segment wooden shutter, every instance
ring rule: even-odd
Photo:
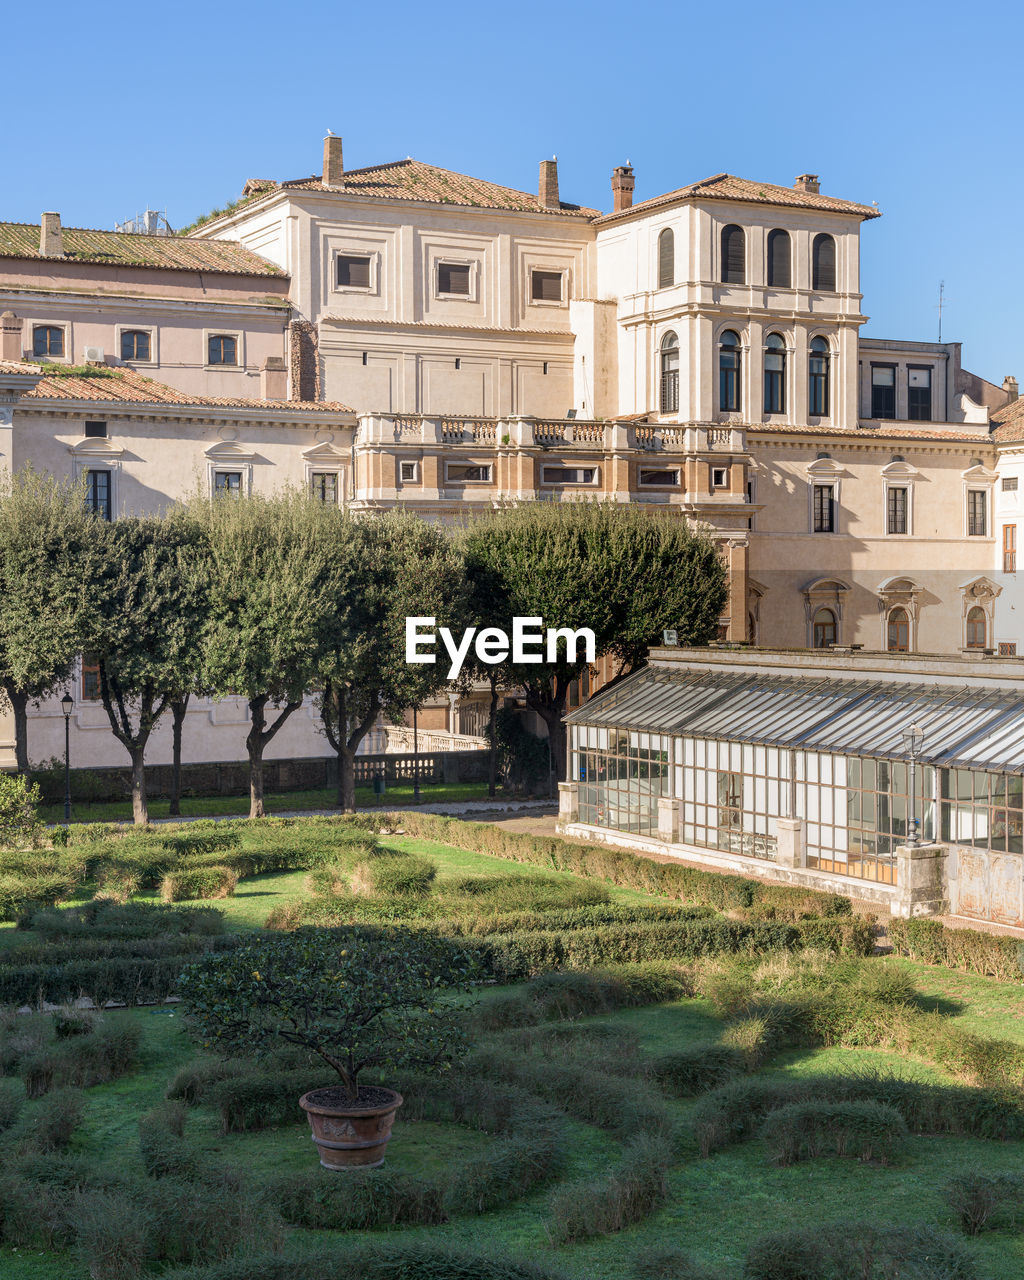
[[[670,287],[674,284],[674,234],[671,229],[667,228],[660,233],[658,240],[658,289]]]
[[[362,288],[370,288],[370,258],[361,256],[339,255],[338,260],[338,284],[343,287]]]
[[[531,291],[533,300],[555,302],[562,302],[562,272],[555,272],[534,270],[531,277],[532,285]]]
[[[823,233],[816,236],[813,243],[813,275],[812,286],[815,291],[835,292],[836,284],[835,242],[832,236]]]
[[[737,283],[741,284],[745,282],[745,237],[743,229],[739,226],[730,224],[722,230],[722,282],[727,283]]]
[[[445,294],[451,294],[468,295],[470,291],[470,269],[468,265],[440,263],[438,269],[438,292]]]
[[[791,245],[789,233],[780,229],[769,232],[768,243],[768,286],[787,288],[791,287]]]

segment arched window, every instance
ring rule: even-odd
[[[745,283],[745,235],[742,227],[732,224],[724,227],[721,234],[721,278],[723,283],[740,284]]]
[[[785,381],[786,359],[785,342],[779,334],[770,334],[766,341],[764,364],[764,412],[770,414],[780,414],[785,412]]]
[[[832,236],[821,232],[814,239],[812,249],[812,288],[817,291],[836,292],[836,246]]]
[[[832,610],[825,608],[821,608],[814,614],[813,623],[813,647],[817,649],[826,648],[836,643],[837,637],[837,630],[836,617]]]
[[[679,349],[678,338],[674,332],[669,332],[664,337],[661,344],[660,367],[660,412],[665,413],[677,413],[679,406]]]
[[[767,243],[767,282],[770,287],[791,288],[791,243],[789,234],[786,230],[776,229],[769,233]]]
[[[674,232],[669,228],[665,228],[658,237],[658,289],[671,287],[674,283]]]
[[[908,614],[904,608],[896,607],[890,611],[887,621],[887,649],[891,652],[910,652],[910,627]]]
[[[739,411],[741,407],[740,375],[741,367],[740,339],[734,331],[726,330],[721,335],[719,341],[719,407],[721,411]]]
[[[749,644],[757,644],[757,622],[753,612],[748,612],[747,619],[747,640]]]
[[[811,341],[809,351],[809,366],[808,411],[810,415],[825,416],[829,415],[830,381],[829,345],[823,337],[816,337]]]
[[[974,606],[968,612],[966,620],[966,647],[970,649],[985,649],[987,645],[987,622],[985,612],[980,606]]]

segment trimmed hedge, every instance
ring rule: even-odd
[[[23,1061],[19,1067],[29,1098],[39,1098],[57,1086],[90,1087],[116,1079],[132,1071],[137,1064],[142,1032],[136,1024],[121,1022],[117,1024],[100,1025],[92,1032],[57,1041]]]
[[[214,907],[186,907],[137,902],[124,904],[96,899],[81,906],[38,912],[25,921],[25,927],[40,933],[48,943],[71,939],[109,939],[123,941],[185,935],[207,937],[224,934],[225,928],[223,912]]]
[[[393,896],[419,898],[429,893],[437,871],[436,865],[427,859],[409,854],[387,852],[359,862],[354,869],[352,875],[352,887],[357,893],[378,897],[389,898]]]
[[[223,1133],[257,1130],[301,1119],[304,1114],[298,1106],[298,1099],[305,1093],[325,1084],[325,1068],[308,1067],[289,1071],[258,1071],[243,1075],[225,1078],[210,1084],[203,1094],[203,1101],[218,1110]]]
[[[91,1000],[99,1009],[109,1003],[131,1005],[161,1003],[175,992],[179,975],[195,954],[160,957],[152,959],[130,957],[75,961],[50,965],[0,966],[0,1004],[35,1005],[45,1002],[56,1004],[71,1004],[84,997]]]
[[[708,1092],[745,1073],[748,1069],[748,1055],[741,1049],[730,1045],[698,1043],[683,1049],[658,1056],[651,1064],[651,1073],[664,1090],[678,1097],[687,1097]]]
[[[605,1013],[619,1009],[667,1002],[695,994],[692,976],[679,968],[665,964],[648,965],[579,972],[549,972],[531,979],[514,992],[483,1002],[474,1010],[473,1019],[482,1030],[499,1030],[517,1026],[527,1026],[551,1020],[569,1020],[584,1016]]]
[[[961,1229],[965,1234],[974,1236],[1008,1216],[1013,1226],[1024,1209],[1024,1175],[1017,1173],[991,1173],[983,1169],[964,1170],[950,1181],[945,1198],[956,1215]]]
[[[160,890],[162,899],[168,903],[190,900],[220,898],[233,896],[239,879],[237,871],[226,865],[217,864],[203,867],[192,866],[170,872],[163,877]]]
[[[880,1226],[869,1220],[835,1222],[771,1234],[753,1246],[748,1252],[743,1271],[744,1280],[850,1280],[854,1277],[877,1278],[899,1277],[903,1280],[978,1280],[976,1265],[961,1242],[950,1234],[929,1226]]]
[[[769,884],[724,873],[659,862],[622,849],[576,843],[553,837],[540,837],[514,832],[487,823],[473,823],[422,812],[350,814],[342,821],[378,833],[396,831],[475,852],[607,880],[611,883],[726,911],[755,908],[774,911],[776,918],[794,920],[809,916],[849,916],[853,911],[848,897],[791,886]]]
[[[900,1153],[908,1133],[906,1121],[892,1106],[872,1100],[838,1102],[814,1101],[790,1104],[769,1112],[758,1135],[765,1142],[771,1161],[778,1165],[789,1165],[801,1160],[831,1155],[888,1164]]]
[[[981,974],[1003,981],[1020,982],[1024,976],[1024,946],[1019,939],[967,929],[952,929],[932,919],[894,919],[888,923],[889,938],[895,953],[918,961]]]
[[[661,1206],[668,1194],[667,1172],[673,1161],[672,1145],[667,1139],[640,1133],[628,1143],[620,1166],[608,1177],[569,1184],[556,1189],[549,1198],[548,1234],[555,1244],[567,1244],[621,1230],[644,1219]]]

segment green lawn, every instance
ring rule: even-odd
[[[632,1257],[637,1250],[654,1244],[680,1246],[700,1262],[720,1268],[723,1280],[741,1280],[744,1252],[763,1235],[784,1227],[812,1227],[835,1220],[860,1217],[882,1223],[955,1227],[942,1190],[953,1172],[972,1166],[1006,1172],[1024,1167],[1024,1143],[996,1143],[952,1137],[913,1137],[903,1158],[891,1168],[823,1158],[780,1169],[770,1165],[759,1141],[730,1147],[703,1161],[695,1156],[690,1142],[669,1177],[671,1192],[667,1205],[641,1224],[616,1234],[566,1248],[552,1248],[545,1229],[546,1186],[485,1215],[458,1215],[442,1227],[394,1229],[387,1240],[420,1239],[499,1250],[508,1255],[557,1267],[576,1280],[633,1280]],[[139,1171],[138,1116],[159,1102],[172,1075],[193,1054],[179,1007],[108,1012],[110,1019],[131,1019],[144,1029],[142,1065],[132,1076],[88,1090],[89,1108],[72,1150],[110,1166]],[[924,1003],[976,1034],[1024,1041],[1024,988],[889,957],[869,962],[907,968]],[[283,1170],[316,1167],[307,1125],[296,1107],[296,1122],[258,1133],[222,1135],[214,1112],[200,1107],[190,1112],[188,1139],[219,1162],[229,1162],[255,1181]],[[582,1033],[599,1024],[634,1033],[644,1054],[654,1055],[718,1039],[725,1025],[707,1000],[689,999],[576,1022]],[[389,1168],[414,1174],[436,1173],[466,1155],[485,1150],[492,1138],[461,1126],[398,1119],[388,1157]],[[943,1083],[951,1078],[929,1063],[871,1049],[821,1048],[789,1051],[776,1057],[766,1070],[784,1076],[886,1070],[926,1082]],[[407,837],[393,836],[383,842],[434,861],[439,882],[463,876],[578,877]],[[219,902],[233,931],[257,930],[271,910],[303,896],[307,872],[286,872],[242,880],[234,897]],[[622,1147],[605,1132],[572,1120],[565,1179],[599,1177],[615,1168]],[[1017,1280],[1024,1271],[1024,1237],[999,1229],[968,1243],[983,1280]],[[89,1270],[68,1257],[0,1249],[0,1275],[6,1280],[87,1280]],[[694,1100],[669,1100],[667,1105],[684,1127],[695,1107]],[[636,891],[606,886],[613,900],[625,903],[655,901]],[[33,934],[0,928],[0,942],[30,940]],[[326,1234],[294,1230],[291,1238],[312,1243]],[[491,988],[481,998],[500,997],[504,989]]]
[[[336,805],[336,788],[325,788],[268,793],[264,796],[267,813],[278,813],[334,809]],[[182,817],[245,816],[249,813],[249,795],[234,796],[183,797],[181,803]],[[487,783],[421,784],[421,801],[437,804],[487,800]],[[72,822],[130,822],[132,814],[131,801],[119,801],[72,804]],[[412,782],[390,785],[380,803],[370,787],[357,787],[355,794],[356,807],[366,809],[412,805],[414,801]],[[47,823],[59,824],[64,822],[63,802],[40,806],[40,815]],[[169,818],[169,800],[153,799],[149,806],[150,818]],[[499,790],[499,799],[505,794]]]

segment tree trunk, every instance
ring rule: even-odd
[[[345,743],[340,746],[338,753],[338,807],[345,813],[355,812],[355,762],[356,752]]]
[[[567,765],[566,756],[566,740],[565,727],[562,721],[565,710],[568,683],[559,676],[555,680],[555,695],[540,696],[527,690],[527,705],[541,716],[547,726],[551,756],[551,774],[553,783],[566,780]]]
[[[28,698],[27,694],[13,689],[9,686],[5,686],[5,692],[11,704],[14,719],[16,764],[18,772],[27,774],[30,767],[28,749],[28,729],[27,710]]]
[[[172,718],[172,773],[169,812],[170,816],[180,816],[181,782],[181,758],[183,725],[189,702],[189,694],[182,699],[171,702]]]
[[[489,746],[488,785],[488,797],[496,797],[497,763],[497,734],[496,719],[498,707],[497,677],[491,674],[490,679],[490,702],[488,728]]]
[[[302,705],[301,700],[287,702],[268,729],[266,725],[266,709],[271,697],[267,694],[260,694],[249,700],[251,726],[246,742],[249,763],[250,785],[250,819],[266,817],[264,802],[264,767],[263,754],[266,746],[276,734],[289,716]]]
[[[145,748],[144,742],[130,749],[131,761],[132,796],[133,820],[135,825],[149,825],[144,762]]]

